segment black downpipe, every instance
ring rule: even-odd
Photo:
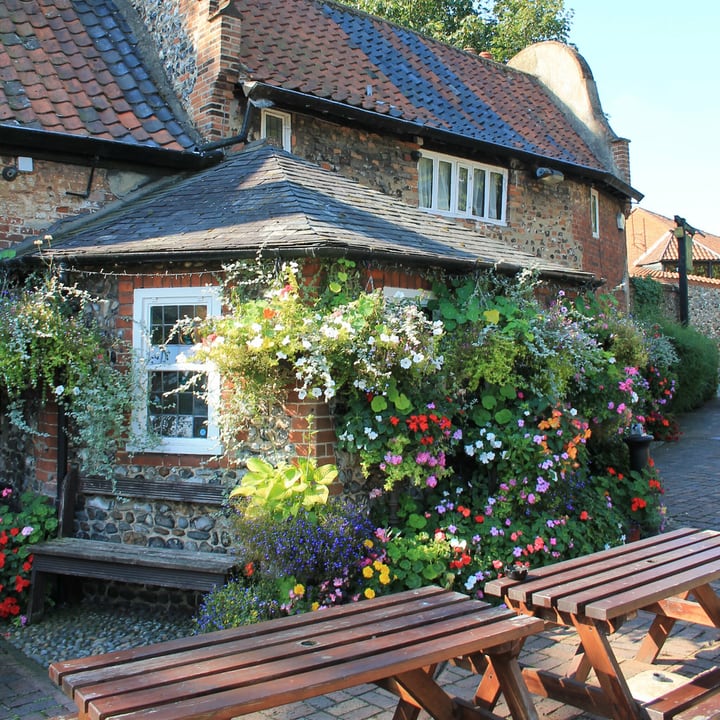
[[[251,99],[248,99],[241,129],[239,134],[232,137],[219,140],[203,145],[201,149],[203,153],[213,150],[236,144],[245,142],[247,138],[255,104]]]
[[[57,455],[56,472],[57,476],[56,487],[56,507],[60,507],[61,498],[63,489],[62,488],[67,473],[68,459],[68,439],[67,432],[68,424],[67,415],[63,403],[59,401],[57,413]]]

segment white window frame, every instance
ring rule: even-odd
[[[599,213],[599,194],[596,189],[592,188],[590,192],[590,217],[592,236],[594,238],[600,238]]]
[[[267,121],[268,117],[272,117],[281,121],[282,125],[282,131],[281,146],[284,151],[291,152],[292,136],[291,114],[272,109],[261,109],[261,139],[267,139]]]
[[[475,162],[439,153],[423,150],[418,163],[418,206],[422,210],[436,214],[452,217],[467,218],[504,226],[507,222],[508,170],[504,168]],[[420,164],[424,159],[433,161],[431,202],[429,206],[423,206],[421,202],[420,181]],[[440,163],[448,163],[451,169],[449,209],[440,208],[439,193]],[[474,214],[472,210],[473,187],[476,173],[482,173],[485,179],[484,188],[484,214]],[[490,217],[491,197],[492,190],[491,173],[502,176],[502,192],[500,217]],[[461,172],[465,172],[467,180],[466,195],[466,203],[464,208],[459,206],[461,184],[460,180]]]
[[[133,430],[140,439],[152,434],[148,432],[148,388],[149,374],[154,371],[201,371],[207,375],[208,407],[207,433],[206,438],[160,437],[158,444],[148,447],[134,447],[128,448],[135,451],[185,454],[218,455],[222,450],[214,411],[220,396],[220,376],[210,364],[192,363],[191,346],[175,346],[168,352],[161,351],[150,343],[151,308],[158,305],[207,305],[207,318],[221,314],[221,304],[218,287],[209,286],[203,287],[135,289],[133,308],[133,349],[138,368],[138,394],[133,410]]]

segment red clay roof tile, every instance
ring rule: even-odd
[[[121,16],[112,0],[95,0],[91,3],[74,3],[67,0],[27,0],[21,3],[4,0],[0,5],[0,120],[17,125],[108,140],[120,139],[125,143],[177,150],[184,150],[195,146],[198,140],[176,122],[171,126],[159,117],[173,118],[157,86],[148,76],[135,49],[139,43],[127,25],[117,23]],[[149,117],[157,120],[151,132],[142,125]],[[92,37],[88,28],[98,28]],[[87,112],[94,107],[98,112]]]

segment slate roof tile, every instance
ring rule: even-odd
[[[130,144],[182,150],[197,146],[194,131],[185,129],[176,121],[169,130],[168,118],[177,120],[164,101],[158,87],[142,66],[142,59],[136,50],[138,41],[112,0],[74,0],[25,0],[20,3],[0,2],[0,108],[4,109],[0,120],[17,125],[109,140],[114,139]],[[94,106],[101,114],[101,123],[93,113],[84,112]],[[69,92],[62,94],[57,92],[64,86]]]
[[[431,215],[273,147],[258,142],[216,166],[188,177],[161,181],[120,204],[85,218],[51,228],[54,239],[50,253],[57,258],[90,259],[108,256],[130,258],[134,255],[179,258],[203,253],[226,257],[255,256],[259,247],[268,253],[299,257],[341,253],[353,257],[374,258],[433,266],[442,265],[467,267],[500,265],[509,268],[528,267],[588,282],[592,276],[559,263],[538,259],[496,239],[487,238],[449,219]]]

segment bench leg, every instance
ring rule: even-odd
[[[46,587],[46,573],[38,572],[33,568],[31,578],[30,594],[27,609],[27,619],[28,623],[38,620],[42,617],[44,610],[44,602]]]
[[[490,663],[512,717],[516,720],[538,720],[538,715],[522,675],[518,660],[518,656],[522,643],[518,643],[514,650],[498,653],[488,652]]]

